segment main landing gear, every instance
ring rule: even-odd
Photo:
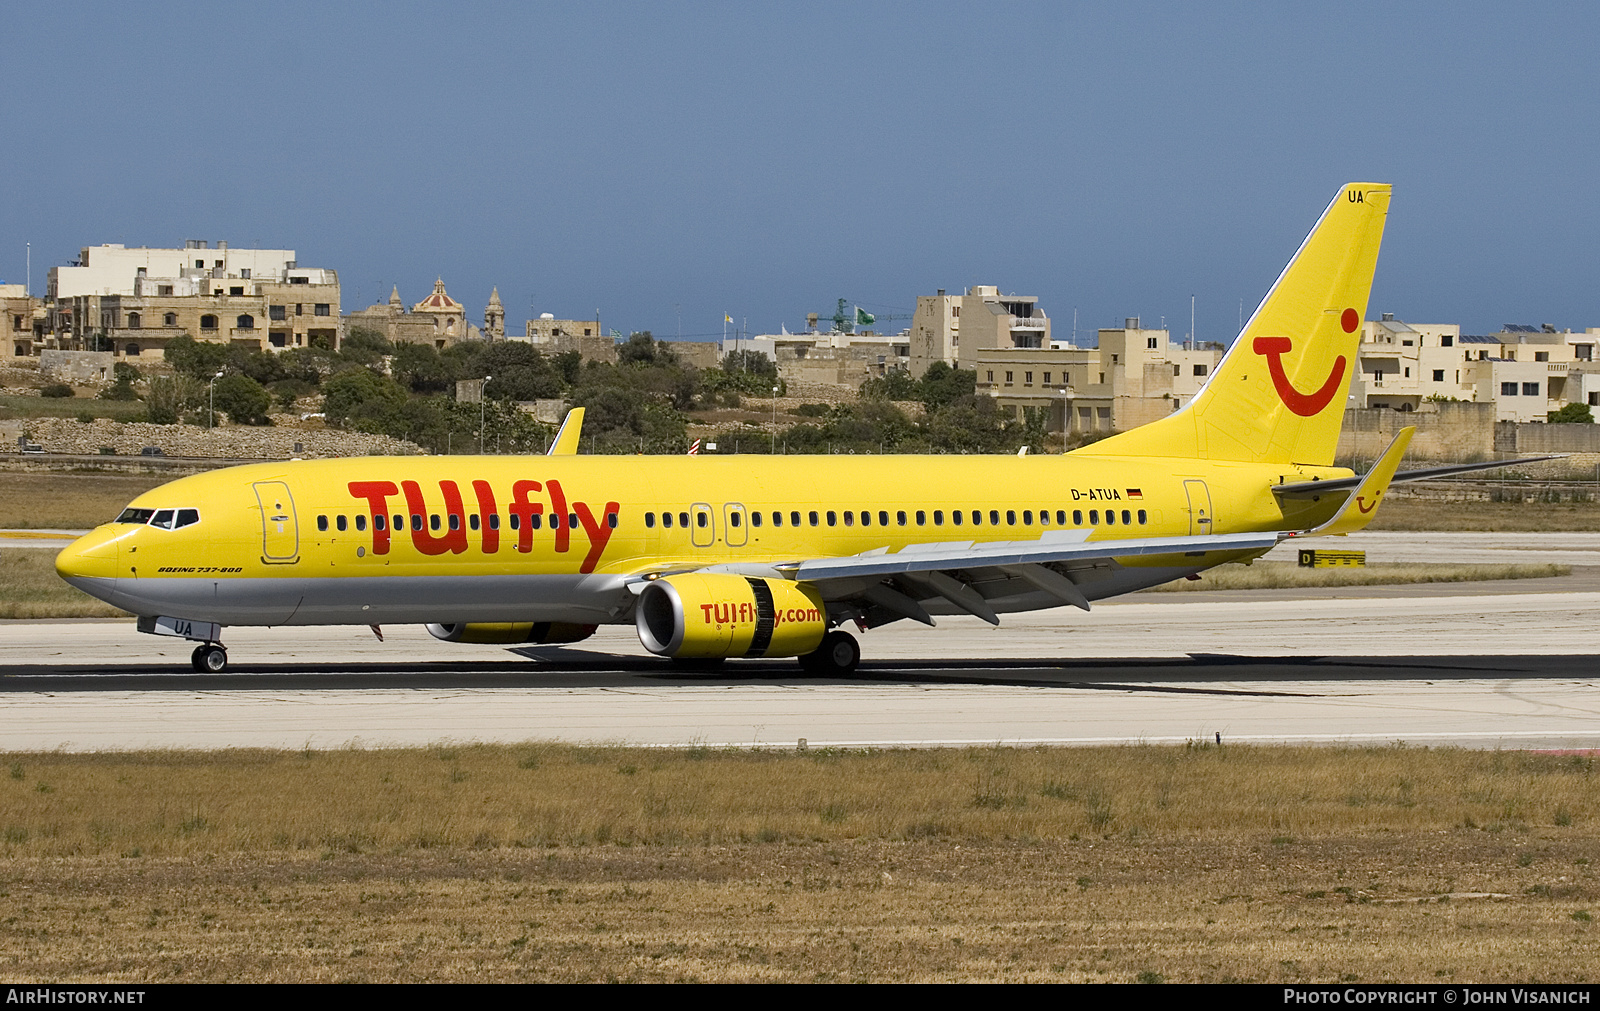
[[[855,637],[841,630],[827,632],[817,650],[799,657],[800,666],[808,673],[820,676],[844,676],[854,672],[860,662],[860,649]]]
[[[222,673],[226,668],[228,663],[226,649],[219,643],[205,643],[196,647],[191,656],[191,663],[194,670],[199,673]]]

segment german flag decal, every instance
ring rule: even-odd
[[[1142,493],[1141,489],[1135,488],[1126,489],[1126,498],[1133,500],[1137,500],[1142,499]]]

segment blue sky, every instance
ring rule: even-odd
[[[667,336],[719,334],[724,311],[759,332],[802,325],[808,310],[829,315],[838,296],[883,313],[911,310],[916,295],[984,283],[1040,298],[1064,338],[1075,308],[1085,331],[1134,315],[1185,332],[1193,293],[1200,339],[1229,339],[1343,181],[1390,181],[1397,188],[1370,312],[1489,331],[1506,322],[1600,327],[1594,172],[1600,139],[1593,57],[1600,4],[1355,2],[1324,6],[1259,3],[363,4],[13,4],[1,66],[12,141],[0,172],[8,209],[0,233],[0,277],[22,280],[25,242],[33,243],[33,283],[88,244],[178,245],[187,237],[298,249],[301,264],[339,269],[346,310],[385,299],[395,283],[408,303],[420,300],[438,275],[476,317],[497,284],[515,329],[533,310]]]

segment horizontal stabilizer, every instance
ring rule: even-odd
[[[1394,476],[1391,483],[1402,483],[1425,480],[1473,472],[1565,458],[1565,454],[1550,455],[1484,463],[1452,465],[1398,472]],[[1336,491],[1354,489],[1365,479],[1361,476],[1354,476],[1349,478],[1292,483],[1273,486],[1271,490],[1279,497],[1303,498]]]

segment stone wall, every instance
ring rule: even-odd
[[[97,455],[103,447],[113,447],[118,455],[139,455],[145,447],[158,447],[169,457],[256,459],[320,458],[377,455],[420,455],[424,450],[413,444],[383,436],[337,430],[278,427],[221,426],[210,430],[198,426],[116,422],[100,418],[88,424],[71,419],[45,418],[0,422],[0,453],[19,454],[18,436],[24,434],[51,455]]]
[[[39,353],[39,375],[48,381],[78,385],[110,383],[115,355],[110,352],[44,350]]]

